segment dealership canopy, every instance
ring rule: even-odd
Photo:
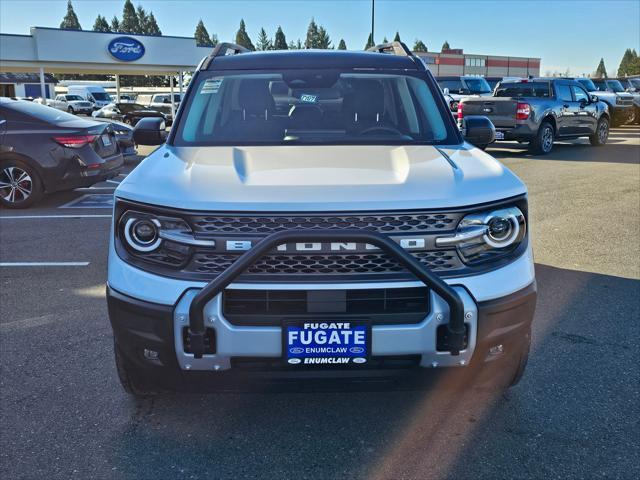
[[[182,72],[194,70],[200,61],[211,52],[211,47],[199,47],[193,37],[130,35],[126,34],[68,30],[32,26],[30,35],[0,34],[0,72],[39,72],[44,98],[44,73],[99,74],[116,75],[117,84],[119,75],[171,75],[178,75],[182,79]]]

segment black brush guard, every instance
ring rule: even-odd
[[[449,317],[448,329],[451,355],[458,355],[463,348],[465,332],[463,302],[455,290],[433,273],[395,242],[385,235],[375,232],[350,229],[342,230],[289,230],[274,233],[266,237],[244,254],[227,269],[204,287],[193,299],[189,309],[189,334],[190,346],[195,358],[202,358],[205,351],[205,334],[204,309],[207,303],[219,294],[250,266],[281,244],[289,242],[358,242],[371,244],[395,259],[444,300],[449,308]]]

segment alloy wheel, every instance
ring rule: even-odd
[[[0,196],[6,201],[10,203],[19,203],[24,201],[32,195],[33,183],[31,176],[24,170],[15,166],[7,166],[0,173]]]
[[[598,138],[601,144],[602,143],[606,143],[608,136],[609,131],[608,127],[608,123],[606,121],[602,121],[600,125],[598,131]]]
[[[550,152],[553,146],[553,132],[551,128],[547,126],[543,132],[542,141],[543,152]]]

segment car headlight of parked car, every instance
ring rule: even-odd
[[[482,262],[494,260],[511,254],[519,247],[526,238],[526,223],[525,216],[519,208],[514,206],[470,214],[466,216],[459,222],[454,236],[439,237],[436,241],[436,246],[441,247],[455,246],[462,259],[466,264],[471,265]]]

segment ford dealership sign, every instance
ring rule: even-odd
[[[115,59],[126,62],[136,61],[144,55],[145,51],[144,45],[139,41],[130,37],[117,37],[108,44],[108,51]]]

